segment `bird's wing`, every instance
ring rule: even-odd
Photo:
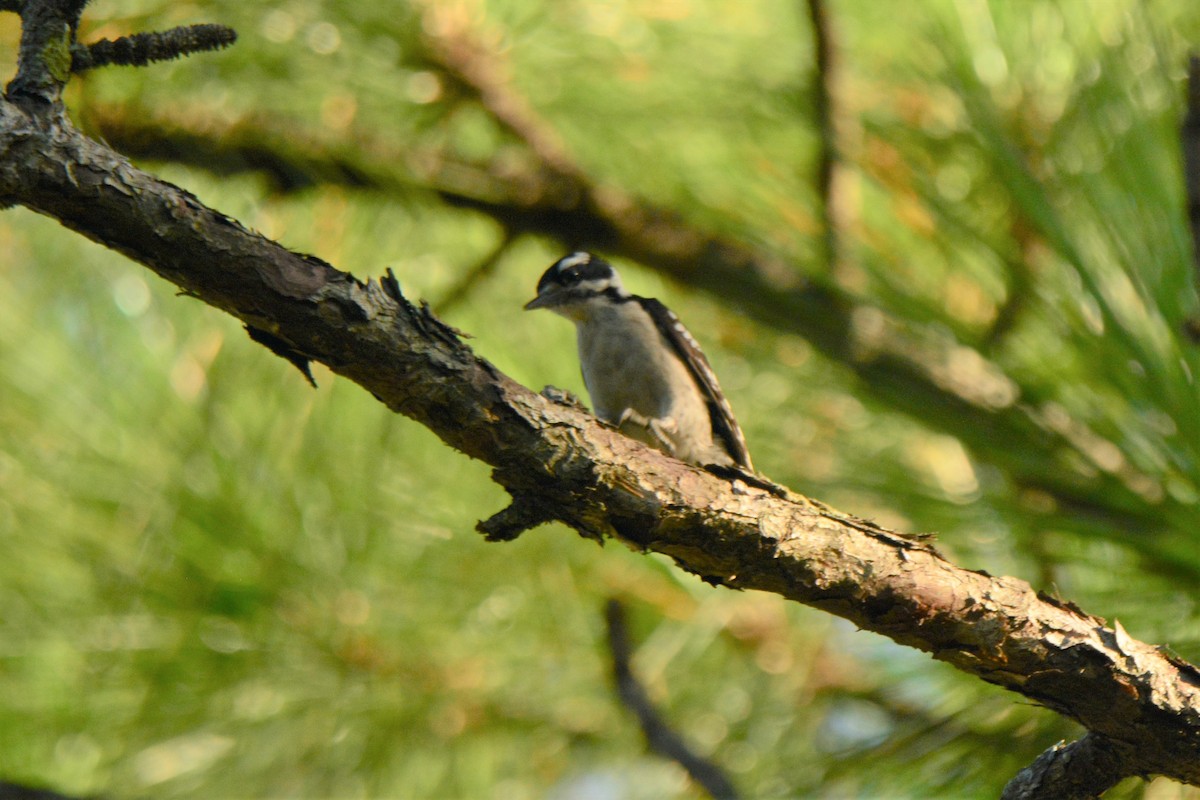
[[[714,437],[720,441],[735,463],[752,472],[753,468],[744,436],[733,414],[731,407],[721,391],[715,374],[697,342],[676,315],[656,299],[634,296],[636,300],[652,318],[691,373],[702,393],[710,410]]]

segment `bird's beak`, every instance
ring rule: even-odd
[[[553,291],[540,294],[524,305],[524,310],[532,310],[550,307],[556,304],[557,297]]]

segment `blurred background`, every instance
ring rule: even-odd
[[[103,69],[73,79],[67,103],[81,128],[248,226],[365,279],[393,269],[409,298],[429,300],[481,355],[531,388],[550,384],[584,394],[568,322],[520,310],[544,268],[569,248],[590,246],[617,262],[634,292],[663,298],[703,342],[765,475],[843,509],[907,531],[932,532],[957,564],[1020,577],[1183,657],[1200,662],[1200,416],[1193,379],[1200,357],[1182,329],[1197,309],[1178,142],[1188,49],[1200,36],[1200,11],[1184,0],[924,0],[884,7],[873,0],[790,3],[720,0],[457,0],[413,2],[95,0],[84,15],[82,42],[203,21],[234,26],[235,47],[141,70]],[[0,780],[115,798],[340,797],[616,799],[702,796],[679,767],[647,752],[634,720],[612,693],[601,606],[612,595],[629,607],[637,674],[692,746],[723,767],[747,798],[989,797],[1048,745],[1081,732],[1054,714],[829,616],[769,596],[711,588],[659,558],[596,545],[551,525],[504,545],[486,544],[472,527],[507,501],[487,472],[318,365],[316,391],[233,322],[119,256],[21,208],[0,213]],[[1198,790],[1130,779],[1108,797],[1200,798]],[[0,53],[13,71],[19,19],[0,14]]]

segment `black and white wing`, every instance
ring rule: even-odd
[[[714,438],[721,443],[734,462],[752,473],[753,469],[744,436],[720,387],[717,378],[699,345],[677,316],[657,299],[633,297],[650,316],[689,370],[705,398],[709,410]]]

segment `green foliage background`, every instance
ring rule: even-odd
[[[442,205],[430,189],[428,162],[521,171],[530,156],[429,64],[421,38],[468,30],[507,66],[513,83],[595,179],[675,210],[687,221],[786,259],[801,276],[839,287],[861,303],[855,328],[869,354],[875,328],[986,406],[1028,410],[1030,436],[961,441],[942,407],[905,415],[793,334],[759,326],[735,309],[625,262],[626,283],[675,307],[706,347],[765,474],[846,510],[909,530],[933,531],[959,564],[1019,577],[1199,661],[1200,417],[1193,377],[1200,362],[1181,325],[1197,311],[1177,143],[1186,53],[1200,35],[1200,14],[1187,2],[913,1],[884,10],[873,0],[829,1],[837,51],[839,262],[820,264],[811,34],[803,4],[709,0],[458,0],[411,7],[402,3],[94,1],[85,15],[83,41],[202,21],[229,23],[241,34],[235,48],[141,70],[102,70],[73,81],[68,102],[81,125],[125,119],[340,158],[389,178],[388,192],[320,184],[290,193],[254,170],[228,172],[168,159],[143,165],[263,233],[365,278],[393,268],[408,296],[439,302],[503,237],[494,221]],[[671,719],[751,797],[993,797],[1012,774],[1075,726],[918,654],[777,598],[712,589],[656,558],[591,544],[551,526],[504,546],[485,544],[471,529],[506,501],[481,467],[319,367],[317,391],[218,312],[177,294],[142,268],[20,208],[0,214],[0,722],[0,778],[117,798],[334,797],[662,798],[698,796],[679,768],[645,752],[638,730],[611,693],[600,609],[608,595],[629,602],[640,647],[635,666]],[[568,324],[519,310],[562,243],[520,237],[446,319],[472,335],[476,351],[528,386],[552,384],[583,394]],[[1197,797],[1179,786],[1128,781],[1112,797]],[[19,28],[13,14],[0,16],[0,50],[13,65]],[[1052,487],[1070,486],[1075,503],[1061,503]]]

